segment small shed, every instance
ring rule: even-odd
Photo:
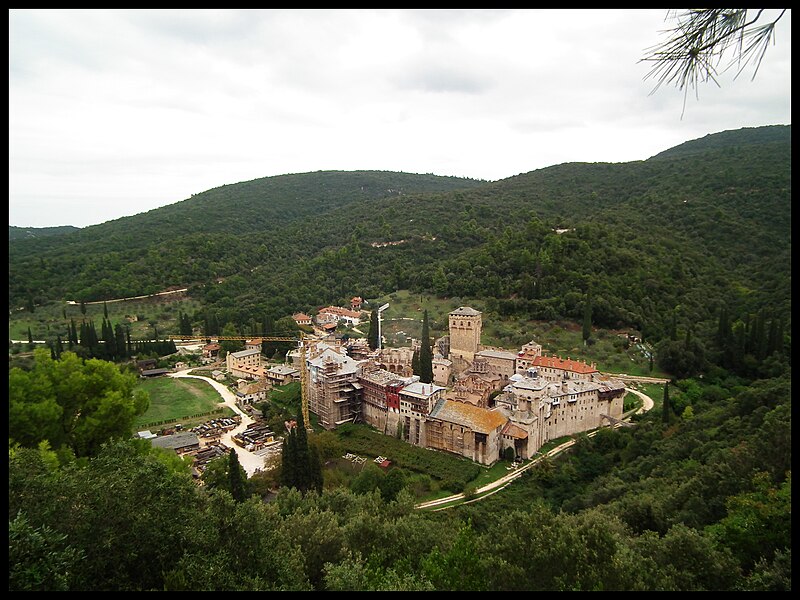
[[[155,437],[150,440],[153,446],[174,450],[177,452],[183,452],[194,449],[198,449],[200,446],[198,436],[192,432],[180,432],[175,434]]]
[[[155,369],[147,369],[141,371],[141,377],[156,377],[164,375],[171,372],[171,370],[167,368],[159,368]]]
[[[151,369],[156,367],[157,361],[156,359],[143,359],[137,361],[137,368],[141,371]]]

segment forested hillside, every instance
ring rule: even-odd
[[[746,323],[761,311],[787,332],[790,326],[791,126],[775,126],[720,133],[680,145],[643,162],[563,164],[494,182],[379,172],[323,172],[275,177],[218,188],[173,205],[58,237],[15,242],[10,249],[9,295],[11,307],[62,299],[89,300],[142,294],[173,286],[190,286],[190,294],[203,303],[204,311],[191,316],[195,327],[201,327],[211,313],[220,327],[272,320],[329,303],[344,303],[355,293],[369,299],[401,288],[451,297],[483,299],[491,312],[534,319],[581,319],[588,302],[595,326],[634,328],[654,342],[688,329],[697,339],[707,341],[715,333],[721,313]]]
[[[326,215],[337,208],[360,203],[367,205],[380,198],[467,188],[481,185],[479,181],[460,178],[375,171],[349,172],[331,171],[270,177],[214,188],[183,201],[136,215],[85,228],[60,238],[21,240],[10,246],[9,299],[11,305],[30,296],[37,302],[66,299],[95,300],[152,293],[171,285],[186,285],[249,270],[255,264],[263,264],[272,260],[275,236],[291,223],[308,217],[324,228]]]
[[[57,236],[78,231],[79,228],[71,226],[45,227],[41,228],[25,227],[9,226],[9,242],[26,239],[39,239],[50,236]]]
[[[542,461],[496,494],[437,513],[414,508],[413,481],[400,460],[392,465],[394,491],[387,495],[389,474],[355,478],[350,486],[329,478],[322,494],[283,486],[273,498],[264,487],[264,472],[247,479],[226,465],[217,484],[197,487],[181,458],[123,434],[146,400],[131,393],[134,375],[112,376],[116,366],[97,359],[60,358],[38,349],[35,364],[10,369],[10,399],[16,430],[9,435],[9,590],[110,591],[285,591],[791,591],[791,167],[790,126],[717,133],[644,160],[625,164],[563,164],[492,183],[386,173],[316,173],[249,182],[252,187],[226,186],[169,207],[62,236],[10,243],[10,303],[35,311],[35,303],[143,293],[166,285],[189,285],[194,314],[181,316],[181,327],[247,328],[327,303],[346,303],[353,294],[372,299],[400,289],[461,301],[479,300],[489,319],[590,320],[594,326],[635,328],[653,344],[658,365],[673,378],[651,411],[633,418],[634,426],[581,435],[568,454]],[[323,456],[332,432],[308,434],[308,453]],[[263,190],[281,190],[272,202]],[[320,196],[324,181],[335,191]]]
[[[777,126],[720,133],[680,145],[648,160],[629,163],[563,164],[494,182],[383,172],[323,172],[267,178],[218,188],[173,205],[56,237],[10,244],[9,300],[12,307],[62,300],[94,300],[143,294],[174,286],[187,286],[204,309],[190,316],[197,329],[210,320],[243,329],[247,323],[273,321],[299,310],[310,311],[325,303],[344,304],[353,294],[370,299],[402,288],[446,297],[479,298],[496,314],[542,320],[581,319],[588,304],[594,326],[634,328],[654,342],[686,332],[702,345],[715,335],[723,312],[732,324],[770,315],[766,327],[790,328],[791,126]]]

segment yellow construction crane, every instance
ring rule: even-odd
[[[301,406],[302,414],[306,428],[310,430],[311,426],[309,414],[309,407],[308,388],[309,384],[307,363],[306,362],[306,346],[304,334],[301,330],[299,337],[289,336],[271,336],[254,334],[249,336],[233,336],[211,335],[206,336],[194,335],[190,336],[172,335],[168,336],[170,340],[178,342],[199,342],[203,343],[207,340],[249,340],[258,339],[269,342],[292,342],[297,343],[301,353]]]

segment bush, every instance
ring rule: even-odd
[[[477,488],[474,484],[469,484],[464,487],[463,491],[464,499],[469,500],[473,499],[477,497]]]
[[[451,492],[455,494],[460,493],[465,489],[465,484],[455,479],[447,479],[442,481],[441,488]]]
[[[441,487],[456,493],[461,492],[464,486],[480,474],[480,466],[473,462],[445,452],[439,452],[418,447],[401,440],[377,432],[363,425],[348,424],[337,428],[336,432],[343,446],[343,451],[370,457],[379,455],[388,457],[394,466],[404,468],[410,471],[425,473],[442,482]]]

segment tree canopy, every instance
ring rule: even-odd
[[[46,349],[34,349],[34,367],[28,371],[13,367],[9,373],[9,435],[11,440],[27,447],[34,447],[46,439],[54,449],[68,448],[78,457],[95,455],[103,443],[115,437],[130,437],[135,417],[144,413],[150,404],[147,392],[136,388],[136,378],[133,374],[121,372],[119,367],[112,363],[98,359],[81,360],[74,352],[64,351],[59,360],[54,360]]]

